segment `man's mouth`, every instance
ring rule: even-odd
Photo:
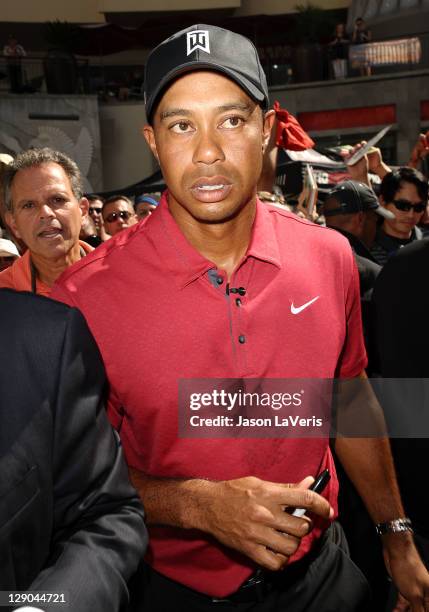
[[[62,232],[61,228],[56,228],[52,227],[54,228],[48,228],[40,232],[39,232],[38,236],[42,238],[48,238],[46,239],[55,238],[63,233]]]
[[[197,180],[191,187],[191,192],[196,199],[204,203],[213,203],[221,201],[227,197],[232,189],[232,185],[230,181],[224,177],[219,176],[215,177],[203,177]]]
[[[223,184],[219,184],[215,185],[200,185],[195,188],[201,191],[213,191],[221,189],[222,189],[226,186]]]

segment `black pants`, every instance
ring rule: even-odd
[[[370,599],[370,589],[363,575],[349,558],[347,546],[342,529],[338,524],[333,524],[327,531],[316,557],[309,563],[294,564],[282,572],[275,574],[263,601],[242,603],[223,602],[215,603],[209,597],[192,590],[165,577],[146,566],[134,582],[138,592],[134,592],[134,600],[130,609],[135,612],[269,612],[361,612],[366,610]]]
[[[359,495],[335,455],[337,474],[340,486],[338,499],[339,515],[339,521],[345,533],[349,547],[352,560],[359,568],[365,576],[370,586],[373,600],[372,605],[368,607],[367,612],[383,612],[386,608],[391,587],[384,561],[382,551],[381,541],[375,530],[373,522],[366,509]]]

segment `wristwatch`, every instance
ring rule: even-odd
[[[410,519],[406,517],[398,518],[387,522],[379,523],[375,526],[376,532],[379,536],[384,535],[388,533],[398,533],[407,531],[413,533],[412,523]]]

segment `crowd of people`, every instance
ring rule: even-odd
[[[75,162],[59,151],[38,148],[0,157],[1,206],[5,235],[0,240],[0,301],[2,346],[9,346],[0,371],[2,390],[0,404],[0,491],[6,501],[0,508],[0,590],[68,592],[73,610],[104,612],[124,610],[147,612],[225,610],[324,612],[429,610],[429,506],[420,493],[429,484],[424,469],[428,432],[388,442],[389,406],[381,405],[387,424],[378,436],[266,437],[189,438],[179,435],[179,381],[233,379],[238,386],[257,379],[354,379],[361,383],[346,405],[363,414],[368,403],[380,408],[366,376],[421,379],[417,406],[411,407],[406,392],[398,398],[403,412],[427,409],[424,268],[429,251],[421,229],[428,214],[428,179],[416,168],[429,153],[428,135],[421,134],[407,166],[389,169],[376,148],[348,167],[350,179],[334,186],[314,212],[288,204],[267,181],[280,115],[270,105],[266,80],[254,45],[243,36],[211,25],[183,29],[154,49],[148,58],[145,77],[146,141],[160,165],[168,189],[162,194],[83,195],[81,174]],[[331,477],[323,493],[310,491],[314,478],[328,469]],[[52,603],[34,600],[32,609],[54,611]],[[365,142],[344,153],[345,164]],[[382,180],[375,192],[370,174]],[[128,483],[122,449],[134,489]]]

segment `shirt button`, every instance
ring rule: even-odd
[[[243,296],[247,293],[246,292],[245,288],[241,287],[239,287],[238,290],[239,295]]]
[[[245,336],[244,335],[240,335],[238,338],[238,340],[240,344],[244,344],[246,340]]]
[[[239,307],[243,304],[242,303],[240,298],[236,298],[236,303],[237,307]]]
[[[218,285],[222,285],[223,283],[223,278],[220,276],[219,275],[216,279],[216,281]]]

